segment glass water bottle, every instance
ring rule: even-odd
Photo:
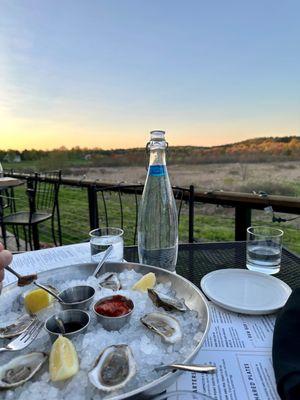
[[[139,259],[140,263],[147,264],[163,268],[171,271],[175,271],[178,249],[178,218],[176,205],[166,166],[166,151],[167,145],[164,131],[152,131],[150,141],[147,146],[150,152],[150,158],[147,176],[140,205],[138,224],[138,245]]]

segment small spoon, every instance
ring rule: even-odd
[[[98,264],[93,274],[92,275],[93,277],[97,277],[97,275],[99,272],[102,266],[111,253],[113,249],[113,247],[111,244],[106,250],[101,260]]]
[[[5,266],[5,269],[14,275],[18,278],[18,283],[17,281],[18,286],[22,287],[30,284],[37,279],[37,274],[23,275],[21,275],[15,271],[9,266]]]
[[[209,365],[191,364],[190,365],[184,364],[169,364],[171,365],[166,365],[158,366],[154,368],[157,371],[167,369],[176,369],[193,372],[200,373],[215,373],[217,369],[216,366]]]
[[[56,323],[60,330],[60,332],[63,336],[66,332],[65,329],[64,324],[61,318],[60,318],[56,315],[54,315],[54,320],[55,318]]]
[[[55,293],[51,290],[49,289],[50,288],[34,281],[33,284],[49,293],[51,295],[56,298],[59,302],[64,303],[64,301]]]

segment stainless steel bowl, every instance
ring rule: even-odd
[[[159,283],[171,282],[172,287],[175,291],[177,297],[184,299],[187,306],[191,309],[197,311],[201,326],[200,333],[195,344],[191,344],[190,352],[181,363],[191,363],[200,349],[207,335],[210,324],[210,313],[207,300],[198,288],[189,281],[181,276],[153,266],[131,263],[118,263],[106,262],[101,269],[100,275],[109,272],[114,272],[119,273],[126,270],[133,270],[144,275],[150,272],[154,272]],[[112,400],[140,400],[149,399],[155,395],[161,393],[169,386],[174,383],[183,372],[176,369],[176,372],[170,372],[155,380],[140,387],[128,391],[124,393],[116,393]],[[54,286],[58,286],[62,282],[70,281],[75,279],[82,280],[86,280],[94,271],[96,267],[96,263],[82,264],[72,265],[62,268],[61,267],[47,271],[39,273],[38,277],[46,281]],[[27,290],[17,287],[17,283],[13,283],[3,288],[2,296],[7,294],[12,295],[15,291],[20,294],[20,290]],[[99,352],[101,348],[101,344],[99,344]],[[85,400],[92,400],[89,397]]]
[[[108,296],[103,298],[96,302],[93,306],[93,310],[96,316],[98,322],[100,322],[103,327],[107,330],[109,331],[113,331],[121,329],[125,324],[129,322],[130,319],[133,312],[134,306],[134,304],[132,300],[127,297],[120,295],[115,295],[117,296],[111,295],[113,296]],[[103,315],[97,312],[95,309],[98,305],[107,300],[109,300],[115,297],[117,297],[116,296],[124,298],[130,304],[131,310],[130,312],[124,315],[117,317],[111,317]]]
[[[59,297],[64,301],[59,303],[64,310],[71,309],[77,309],[84,310],[88,309],[93,300],[95,293],[95,289],[91,286],[85,285],[80,286],[75,286],[67,289],[59,293]]]
[[[90,322],[90,318],[89,314],[85,311],[73,309],[69,309],[53,315],[46,320],[44,326],[45,329],[49,335],[52,342],[53,342],[62,334],[58,325],[55,319],[55,315],[60,319],[66,328],[72,324],[74,327],[78,325],[78,329],[73,329],[75,330],[69,332],[67,331],[63,336],[71,339],[81,334],[85,333],[87,329]]]

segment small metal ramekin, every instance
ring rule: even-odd
[[[85,285],[77,286],[71,287],[59,293],[59,297],[64,301],[59,303],[63,310],[72,309],[77,309],[84,310],[88,309],[93,300],[95,293],[95,289],[91,286]]]
[[[44,327],[49,335],[52,342],[53,342],[58,338],[61,333],[59,333],[59,328],[55,319],[55,315],[62,320],[63,323],[68,323],[75,322],[80,324],[81,328],[75,331],[63,334],[64,337],[71,339],[81,334],[85,333],[87,329],[90,322],[90,318],[89,314],[85,311],[73,309],[69,309],[58,313],[51,316],[45,321]]]
[[[122,295],[115,295],[111,296],[105,297],[96,302],[93,306],[93,310],[96,316],[98,322],[100,322],[103,327],[107,330],[110,331],[118,330],[122,328],[126,323],[128,323],[131,317],[134,308],[134,304],[132,300]],[[127,300],[130,304],[131,305],[131,309],[129,313],[121,316],[115,317],[104,316],[104,315],[97,313],[95,309],[98,305],[107,300],[109,300],[117,296],[122,297]]]

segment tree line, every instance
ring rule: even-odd
[[[300,136],[287,136],[285,137],[266,137],[251,139],[231,144],[210,147],[190,146],[180,146],[170,147],[168,151],[168,164],[188,164],[211,163],[238,162],[260,162],[267,161],[300,160]],[[48,159],[53,161],[57,159],[69,165],[73,163],[94,166],[112,166],[145,165],[148,157],[144,149],[140,148],[104,150],[100,148],[85,148],[75,147],[68,149],[64,147],[51,150],[45,150],[27,149],[20,151],[12,149],[8,150],[0,150],[0,161],[13,162],[16,156],[20,157],[22,161],[44,161]]]

